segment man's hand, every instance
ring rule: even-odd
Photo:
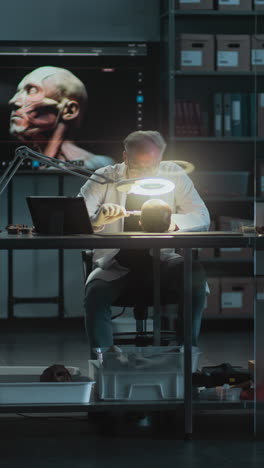
[[[111,203],[104,203],[100,208],[98,212],[91,217],[91,221],[93,226],[96,227],[100,227],[106,224],[110,224],[114,222],[123,217],[129,216],[128,215],[125,209],[125,208],[119,205]]]

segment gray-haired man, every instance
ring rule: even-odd
[[[158,131],[137,131],[128,135],[124,141],[123,163],[105,167],[96,171],[115,180],[151,176],[169,177],[175,184],[174,190],[158,197],[171,206],[171,222],[169,230],[178,230],[203,231],[208,230],[210,220],[208,210],[193,185],[191,180],[181,167],[172,161],[162,161],[162,157],[167,144]],[[152,259],[150,250],[142,252],[113,249],[114,250],[95,250],[93,258],[94,268],[87,281],[85,293],[86,327],[92,348],[103,347],[110,347],[113,343],[111,319],[111,305],[128,286],[136,279],[146,283],[146,287],[150,287],[152,279]],[[139,210],[146,199],[142,198],[138,195],[133,195],[118,191],[115,184],[100,185],[88,180],[82,188],[79,195],[84,197],[95,229],[110,233],[140,230],[138,219],[127,216],[127,209]],[[183,258],[175,253],[173,249],[161,249],[161,288],[169,293],[178,291],[182,286],[182,276]],[[193,346],[197,346],[206,292],[206,281],[205,274],[201,266],[193,262],[193,317],[192,340]],[[178,336],[179,345],[183,343],[182,327],[180,325]]]

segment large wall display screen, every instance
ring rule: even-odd
[[[121,160],[122,152],[122,141],[129,132],[143,129],[158,129],[159,115],[158,107],[159,95],[159,62],[158,53],[155,47],[143,43],[129,44],[107,44],[71,46],[10,46],[0,47],[1,62],[0,69],[0,165],[2,172],[12,159],[16,148],[23,144],[51,157],[73,161],[77,164],[93,169]],[[38,162],[25,162],[21,168],[38,169]]]

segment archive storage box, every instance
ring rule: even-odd
[[[237,197],[247,194],[248,186],[249,172],[245,171],[198,171],[192,173],[191,177],[194,182],[196,188],[201,195],[224,196]]]
[[[184,71],[193,70],[210,71],[214,70],[214,36],[212,35],[181,34],[176,37],[176,68],[179,70],[186,70]]]
[[[204,316],[208,317],[219,316],[220,312],[220,279],[218,278],[209,278],[211,277],[207,278],[207,282],[210,290],[210,294],[207,295],[206,298],[204,313]]]
[[[176,399],[184,399],[184,353],[179,352],[179,348],[165,347],[126,347],[122,346],[122,353],[103,353],[103,360],[97,374],[98,393],[99,399],[106,400],[119,400],[128,401],[133,400],[142,401]],[[198,366],[198,361],[200,353],[194,352],[192,356],[192,371],[195,372]]]
[[[219,10],[247,10],[247,11],[252,9],[252,4],[251,0],[216,0],[216,8]]]
[[[256,10],[260,10],[264,9],[264,0],[253,0],[253,8]]]
[[[188,9],[195,10],[195,9],[200,10],[210,10],[214,9],[213,0],[176,0],[176,9],[184,10]]]
[[[217,52],[217,56],[216,65],[218,71],[250,71],[250,36],[246,35],[216,35]]]
[[[248,220],[230,217],[228,216],[219,216],[219,230],[224,231],[243,232],[244,227],[250,227],[254,225],[254,220]],[[221,258],[253,258],[253,249],[251,248],[231,247],[233,248],[220,248],[219,250]]]
[[[264,69],[264,35],[253,35],[251,38],[251,66],[253,70],[259,71],[263,71]]]
[[[253,316],[254,306],[254,285],[253,278],[249,277],[231,277],[221,279],[221,314],[224,315],[244,317]]]

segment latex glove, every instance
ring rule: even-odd
[[[123,217],[129,216],[126,212],[125,208],[117,204],[109,203],[104,203],[100,208],[98,212],[91,217],[91,221],[93,226],[96,227],[100,227],[106,224],[110,224],[114,222]]]

